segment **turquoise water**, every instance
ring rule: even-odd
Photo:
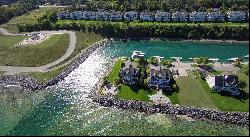
[[[131,50],[141,50],[147,53],[147,57],[157,53],[168,56],[167,52],[172,48],[171,45],[167,46],[169,43],[163,42],[159,45],[151,43],[149,47],[145,46],[141,48],[143,44],[149,44],[149,42],[142,43],[134,42],[130,42],[128,44],[117,42],[119,43],[114,43],[110,46],[98,49],[83,63],[60,83],[45,90],[37,92],[30,91],[21,89],[17,87],[9,85],[0,85],[0,135],[248,135],[249,131],[247,127],[242,127],[234,125],[225,125],[221,123],[199,120],[193,122],[189,122],[184,120],[178,120],[170,116],[162,115],[158,114],[152,115],[131,111],[123,110],[113,107],[106,108],[94,103],[87,97],[91,90],[99,80],[99,79],[103,77],[110,63],[115,57],[122,56],[130,56]],[[241,49],[241,52],[236,54],[245,54],[248,47],[241,45],[237,48]],[[180,46],[182,42],[172,42]],[[235,50],[236,46],[229,46]],[[226,50],[232,51],[228,47]],[[166,50],[165,47],[171,47]],[[194,54],[200,54],[198,51]],[[208,47],[202,47],[206,49]]]
[[[148,58],[157,55],[165,57],[166,59],[170,59],[170,57],[174,57],[178,56],[183,58],[183,61],[188,61],[190,57],[200,57],[219,58],[221,62],[227,62],[227,59],[234,57],[241,57],[249,54],[249,48],[248,44],[241,44],[219,43],[214,43],[196,42],[174,41],[133,41],[125,42],[119,41],[121,42],[114,42],[111,47],[107,48],[106,50],[116,56],[125,56],[129,57],[131,56],[133,51],[136,50],[140,50],[145,53],[145,57]]]

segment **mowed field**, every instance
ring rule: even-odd
[[[240,80],[246,81],[247,85],[248,86],[244,88],[244,92],[246,92],[245,98],[239,99],[237,99],[233,97],[227,96],[223,96],[217,93],[212,93],[212,92],[207,83],[207,82],[198,77],[194,79],[194,75],[190,73],[188,77],[180,77],[176,79],[176,82],[180,90],[177,94],[178,96],[179,104],[186,106],[206,107],[207,108],[216,108],[220,110],[227,111],[236,111],[249,112],[249,94],[248,96],[249,90],[249,80],[247,75],[242,72],[238,72],[237,75],[238,75]]]
[[[4,24],[0,25],[0,29],[1,27],[6,29],[10,32],[16,32],[14,33],[18,32],[18,30],[17,25],[20,24],[20,25],[23,24],[28,24],[37,23],[38,18],[39,18],[47,14],[48,13],[55,11],[59,11],[63,9],[64,8],[44,7],[42,8],[40,8],[29,12],[21,16],[19,16],[15,17],[8,22]]]
[[[5,66],[18,66],[31,67],[35,67],[45,65],[54,61],[58,59],[63,55],[64,55],[68,47],[69,43],[69,35],[67,34],[56,34],[58,35],[53,35],[52,37],[45,41],[37,45],[22,47],[14,47],[14,45],[25,38],[25,36],[8,36],[0,35],[0,42],[1,40],[0,47],[0,65]]]

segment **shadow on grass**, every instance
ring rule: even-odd
[[[227,92],[219,92],[221,93],[216,92],[212,92],[212,93],[216,93],[221,95],[222,96],[232,97],[236,99],[241,101],[241,102],[245,103],[246,100],[249,99],[249,93],[246,92],[242,90],[240,90],[240,95],[238,96],[233,96],[231,95]]]

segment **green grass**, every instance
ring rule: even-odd
[[[6,72],[0,71],[0,76]]]
[[[249,112],[249,99],[243,99],[242,101],[233,97],[227,96],[223,96],[217,93],[212,93],[212,91],[209,87],[206,81],[204,81],[199,77],[198,76],[196,80],[191,77],[182,77],[176,79],[176,82],[179,87],[180,90],[178,94],[179,101],[181,105],[188,105],[200,107],[208,107],[217,108],[223,111],[234,111]],[[249,83],[248,76],[241,72],[240,72],[236,74],[238,75],[240,80],[244,80],[247,82],[247,86],[248,87],[244,88],[245,92],[249,93]]]
[[[206,91],[208,92],[211,98],[215,104],[218,109],[225,111],[234,111],[249,112],[249,99],[244,99],[240,100],[230,96],[223,96],[217,93],[211,93],[211,91],[208,85],[204,80],[203,82],[200,78],[200,81],[205,89],[207,89]],[[246,81],[247,85],[244,89],[245,92],[249,93],[249,77],[241,71],[236,74],[239,76],[239,80],[243,80]]]
[[[122,61],[120,60],[118,60],[114,65],[114,66],[111,73],[108,77],[108,79],[110,82],[114,82],[116,78],[119,78],[119,73],[121,66]]]
[[[31,67],[41,66],[52,62],[60,58],[66,51],[68,47],[69,41],[69,35],[67,34],[59,34],[53,36],[47,40],[37,45],[22,47],[14,47],[12,40],[15,37],[8,37],[4,36],[0,38],[1,39],[5,39],[3,44],[1,44],[0,49],[0,65],[20,66]]]
[[[67,66],[64,66],[60,68],[49,72],[44,72],[46,73],[42,72],[36,72],[24,73],[27,75],[32,77],[38,81],[38,82],[43,83],[44,83],[50,80],[54,77],[55,77],[61,73]]]
[[[141,24],[146,25],[155,25],[159,24],[168,26],[169,25],[188,25],[192,26],[196,25],[213,26],[215,25],[220,26],[240,26],[249,27],[249,23],[235,23],[231,22],[219,23],[184,23],[168,22],[164,23],[154,22],[129,22],[128,24],[132,26],[143,25]],[[79,23],[91,24],[99,21],[95,21],[79,20],[60,20],[56,22],[58,23],[56,24],[66,24],[74,22]],[[120,21],[116,21],[114,22],[110,22],[113,24],[121,24],[125,22]],[[100,20],[99,22],[101,22]]]
[[[203,107],[210,108],[215,108],[215,104],[214,103],[209,95],[208,91],[205,91],[208,89],[203,88],[203,86],[199,79],[192,78],[195,76],[190,73],[189,76],[190,77],[180,77],[176,78],[176,83],[179,88],[179,91],[178,96],[180,105],[189,106]]]
[[[90,46],[96,42],[101,40],[105,37],[103,37],[100,35],[93,32],[85,32],[81,31],[77,31],[75,32],[77,41],[76,42],[76,46],[73,53],[65,60],[55,66],[58,66],[67,62],[79,54],[80,54],[81,50],[83,50]]]
[[[41,16],[48,14],[46,13],[50,13],[54,11],[59,11],[63,8],[42,7],[44,8],[40,8],[36,10],[31,11],[21,16],[19,16],[15,17],[8,22],[2,25],[0,25],[0,27],[4,28],[11,32],[18,32],[18,30],[17,25],[20,24],[30,24],[37,23],[38,18],[43,17]]]
[[[28,38],[25,36],[9,36],[1,35],[0,33],[0,48],[7,47],[12,47],[17,43],[21,41],[25,38]],[[0,54],[2,51],[3,50],[0,50]]]
[[[130,86],[124,85],[126,84],[121,84],[119,88],[119,91],[117,95],[115,95],[119,98],[131,100],[138,100],[145,101],[149,101],[149,99],[148,95],[151,95],[156,94],[156,91],[146,90],[145,89],[141,87],[136,85]]]

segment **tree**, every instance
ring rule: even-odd
[[[237,58],[233,64],[234,64],[234,66],[238,67],[242,67],[242,59],[241,58]]]
[[[171,64],[173,60],[169,60],[163,59],[165,60],[162,60],[160,64],[162,64],[162,65],[167,67],[168,68],[172,66],[172,64]]]
[[[158,63],[157,58],[153,57],[151,57],[149,61],[150,64],[157,65],[159,62]]]

